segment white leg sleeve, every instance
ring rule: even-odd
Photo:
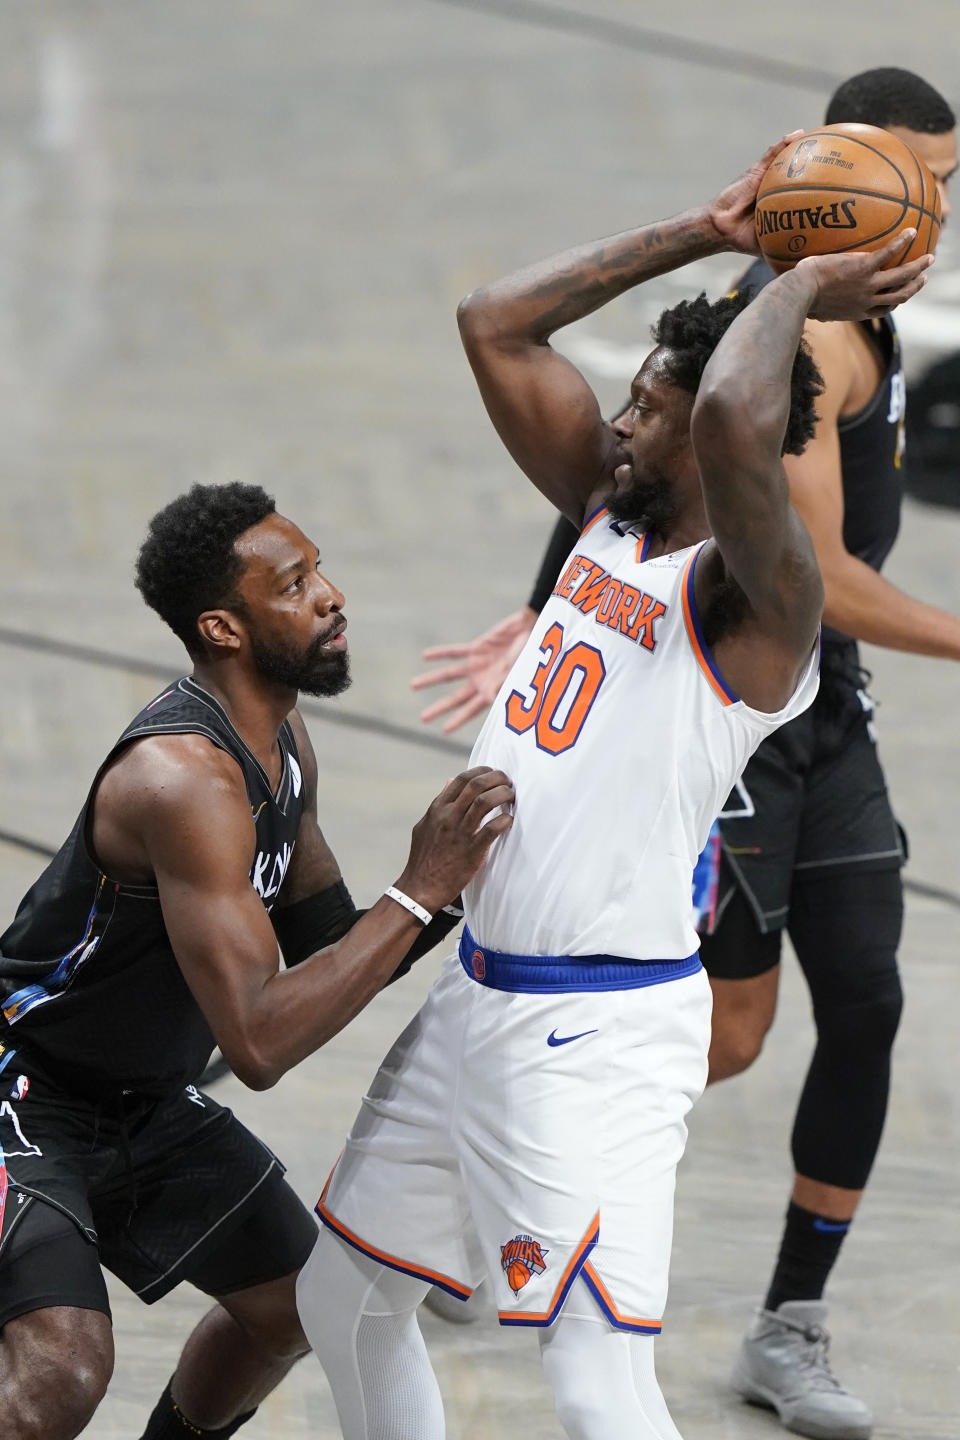
[[[445,1430],[441,1398],[416,1318],[416,1309],[429,1287],[424,1283],[386,1267],[350,1247],[324,1228],[297,1284],[297,1304],[304,1330],[326,1373],[336,1405],[344,1440],[443,1440]]]
[[[579,1279],[556,1323],[537,1332],[545,1374],[552,1389],[557,1414],[570,1440],[622,1440],[626,1434],[633,1440],[683,1440],[671,1419],[656,1379],[653,1353],[654,1337],[615,1330],[595,1308]]]

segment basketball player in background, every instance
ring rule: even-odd
[[[518,818],[465,891],[466,931],[423,1007],[384,1061],[317,1207],[325,1227],[297,1287],[303,1324],[329,1378],[346,1440],[441,1440],[444,1413],[415,1315],[431,1281],[464,1298],[489,1275],[502,1325],[535,1328],[563,1428],[578,1440],[677,1440],[652,1365],[667,1290],[675,1169],[686,1139],[685,1115],[706,1081],[711,991],[698,956],[689,900],[691,869],[725,795],[760,740],[811,704],[816,688],[822,586],[808,534],[790,503],[780,455],[801,450],[812,433],[819,377],[800,341],[805,319],[879,315],[920,288],[928,258],[882,273],[904,246],[896,240],[878,254],[805,260],[748,305],[744,297],[684,302],[660,317],[656,348],[634,380],[630,415],[608,426],[584,377],[549,345],[550,335],[646,280],[713,252],[753,250],[755,190],[777,146],[709,206],[558,255],[478,291],[460,305],[461,334],[487,410],[514,460],[583,533],[484,725],[473,758],[513,768]]]
[[[726,805],[720,823],[723,842],[714,929],[702,938],[701,957],[711,979],[714,1004],[709,1079],[721,1079],[746,1069],[759,1053],[776,1007],[782,932],[789,932],[811,993],[818,1041],[799,1104],[792,1139],[795,1178],[778,1259],[762,1308],[737,1360],[733,1385],[743,1397],[773,1406],[786,1426],[830,1440],[860,1440],[871,1433],[870,1409],[841,1386],[827,1365],[824,1290],[875,1160],[886,1113],[891,1051],[902,1005],[896,955],[902,923],[901,842],[876,755],[870,702],[855,640],[926,655],[960,659],[960,618],[900,593],[879,574],[898,532],[903,485],[904,383],[895,328],[890,316],[865,323],[807,324],[804,335],[825,381],[815,435],[802,454],[784,457],[791,498],[811,533],[826,588],[820,694],[811,710],[764,741]],[[881,68],[858,75],[841,85],[827,106],[826,123],[861,122],[891,130],[925,161],[938,183],[945,222],[949,214],[948,184],[958,164],[954,114],[943,97],[921,78],[903,69]],[[468,645],[433,647],[424,658],[455,662],[414,680],[415,687],[455,680],[461,687],[423,712],[425,722],[449,713],[448,733],[487,706],[545,604],[578,533],[562,519],[552,535],[529,605]],[[756,292],[774,277],[758,260],[737,285]]]
[[[409,860],[398,881],[363,916],[357,913],[317,822],[317,763],[296,704],[298,691],[333,696],[349,683],[342,595],[319,572],[316,548],[258,486],[198,486],[155,516],[138,561],[138,588],[187,647],[194,673],[167,688],[132,721],[102,764],[71,836],[26,896],[0,944],[0,1366],[3,1440],[71,1440],[86,1427],[111,1378],[113,1345],[103,1264],[149,1304],[186,1279],[217,1302],[192,1334],[142,1440],[227,1440],[307,1348],[295,1309],[294,1278],[316,1239],[316,1222],[283,1178],[283,1167],[266,1147],[196,1084],[215,1042],[243,1083],[262,1090],[340,1030],[394,975],[448,932],[460,914],[442,914],[511,819],[491,812],[513,799],[505,776],[481,767],[451,780],[414,830]],[[278,940],[288,967],[278,968]]]

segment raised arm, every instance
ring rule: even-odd
[[[781,454],[790,404],[790,375],[806,319],[862,319],[885,314],[920,289],[929,256],[895,269],[883,270],[909,243],[902,236],[880,251],[808,259],[770,284],[735,320],[706,366],[693,411],[692,436],[708,521],[715,545],[696,575],[698,605],[707,609],[720,584],[733,584],[745,603],[744,621],[714,647],[725,675],[740,695],[758,708],[774,712],[788,699],[814,640],[823,605],[823,588],[810,535],[791,503]]]
[[[805,334],[825,384],[824,396],[817,406],[820,414],[814,437],[801,455],[783,458],[793,504],[808,528],[821,570],[825,592],[823,622],[856,639],[907,652],[960,660],[960,617],[905,594],[876,571],[846,550],[843,539],[844,507],[838,423],[850,368],[844,327],[814,323],[807,326]]]
[[[473,292],[459,305],[458,316],[463,343],[491,420],[512,457],[538,488],[578,527],[592,498],[611,486],[613,470],[620,461],[617,438],[602,418],[592,390],[577,369],[549,346],[550,337],[559,329],[590,314],[629,289],[694,260],[728,249],[756,253],[752,219],[757,187],[769,162],[786,141],[781,140],[707,207],[564,252]]]

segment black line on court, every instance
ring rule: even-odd
[[[960,909],[960,894],[943,887],[932,885],[905,876],[903,883],[906,891],[928,899],[940,902],[954,908]],[[52,847],[28,837],[0,829],[0,842],[51,859],[57,853]]]
[[[52,848],[43,843],[15,833],[0,829],[0,842],[49,859],[53,857],[57,852]]]
[[[84,644],[80,644],[0,626],[0,643],[32,652],[49,654],[130,674],[139,674],[167,682],[177,677],[171,666],[131,656],[121,655]],[[337,706],[328,706],[309,697],[301,697],[297,707],[304,713],[331,724],[462,758],[470,753],[470,747],[446,737]]]
[[[905,877],[903,882],[905,891],[939,902],[960,910],[960,893],[924,882]],[[50,859],[57,853],[53,848],[41,842],[0,828],[0,842]]]
[[[960,894],[946,888],[904,877],[904,890],[932,900],[938,901],[956,908],[960,909]]]
[[[0,643],[40,653],[53,654],[79,662],[93,664],[127,673],[142,674],[165,681],[174,678],[170,667],[135,657],[123,656],[97,648],[0,626]],[[366,731],[391,739],[462,756],[469,753],[469,748],[458,742],[355,712],[329,710],[307,697],[299,702],[299,708],[323,720],[349,728]],[[960,893],[905,877],[903,886],[907,891],[960,909]],[[44,843],[16,833],[0,829],[0,842],[50,859],[57,852]]]
[[[545,3],[541,0],[435,0],[448,7],[466,9],[559,32],[683,62],[772,84],[793,86],[830,94],[844,78],[842,74],[709,42],[696,40],[606,17],[589,15],[570,7]]]

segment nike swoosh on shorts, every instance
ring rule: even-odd
[[[558,1037],[555,1030],[548,1038],[547,1042],[549,1046],[554,1047],[566,1044],[590,1034],[599,1032],[595,1029],[591,1029],[577,1034],[563,1037]]]

